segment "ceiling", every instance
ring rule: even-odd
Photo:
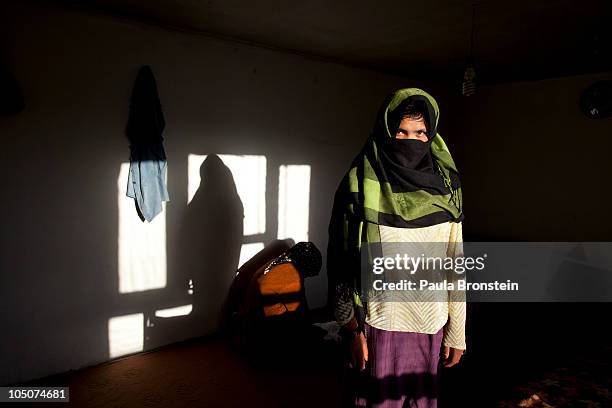
[[[496,83],[520,80],[529,80],[612,70],[612,54],[609,50],[612,38],[612,2],[605,0],[556,0],[472,1],[442,0],[416,1],[410,0],[205,0],[80,0],[61,3],[170,28],[219,37],[346,64],[421,79],[442,81],[456,81],[462,77],[470,50],[470,39],[473,26],[473,58],[479,83]]]

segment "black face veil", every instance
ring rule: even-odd
[[[383,160],[392,163],[393,165],[421,172],[433,174],[434,170],[433,159],[431,153],[431,144],[433,139],[436,134],[436,128],[430,125],[435,122],[433,109],[425,97],[413,96],[405,100],[395,109],[388,114],[387,122],[389,133],[391,137],[384,137],[381,141],[381,155]],[[425,112],[424,118],[427,128],[428,141],[424,142],[420,140],[412,139],[399,139],[395,138],[398,129],[401,121],[402,114],[406,107],[410,103],[414,104],[421,111]]]

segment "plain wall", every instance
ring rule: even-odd
[[[397,87],[421,85],[413,81],[293,55],[78,11],[23,4],[14,7],[2,5],[0,21],[4,37],[3,51],[7,66],[24,90],[26,109],[15,116],[0,118],[0,164],[3,174],[0,299],[1,304],[0,383],[15,383],[109,360],[108,323],[111,317],[143,312],[146,320],[158,309],[181,305],[170,290],[159,289],[127,294],[118,293],[118,179],[120,164],[129,161],[129,145],[124,133],[131,91],[139,66],[149,63],[154,71],[167,125],[164,133],[168,167],[168,186],[171,199],[166,208],[167,285],[187,267],[181,253],[183,243],[201,239],[199,234],[186,236],[182,226],[187,218],[187,158],[189,154],[246,154],[267,156],[266,232],[251,240],[269,242],[276,237],[278,166],[284,164],[310,164],[309,237],[325,254],[328,225],[334,190],[371,129],[379,105],[386,94]],[[177,323],[145,328],[144,351],[185,338],[213,333],[216,326],[212,317],[219,309],[222,296],[217,288],[199,293],[205,320],[176,319]],[[307,280],[307,297],[311,308],[324,306],[327,297],[325,268],[318,277]],[[231,275],[237,266],[236,249],[242,243],[233,241],[233,246],[209,256],[226,257],[231,269],[217,272],[208,262],[198,273]],[[207,239],[223,233],[223,207],[205,225],[216,225],[221,231],[207,231]]]
[[[612,193],[607,186],[612,164],[609,157],[612,146],[612,118],[593,120],[583,115],[579,107],[580,94],[595,81],[612,79],[612,72],[527,82],[519,82],[478,87],[475,95],[468,98],[454,98],[451,114],[457,140],[453,153],[460,172],[463,189],[465,219],[463,226],[464,241],[536,241],[551,242],[612,241],[612,221],[608,215],[611,207]],[[599,302],[542,303],[496,302],[492,303],[472,303],[468,304],[467,353],[463,361],[447,382],[457,397],[467,405],[484,398],[497,402],[507,389],[525,384],[527,374],[548,372],[561,364],[571,367],[571,362],[590,353],[601,353],[610,343],[610,337],[602,327],[602,318],[611,312],[612,304]],[[586,283],[593,276],[584,276]]]
[[[473,97],[454,100],[453,119],[459,142],[455,147],[454,154],[458,164],[464,189],[465,222],[464,233],[468,239],[483,239],[533,241],[606,241],[611,239],[612,223],[609,214],[612,192],[607,186],[611,172],[609,154],[612,149],[612,118],[590,120],[579,109],[579,98],[586,87],[599,80],[612,80],[612,72],[537,81],[481,86]]]

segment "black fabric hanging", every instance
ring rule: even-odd
[[[149,66],[143,66],[139,71],[133,90],[130,102],[130,110],[126,133],[130,143],[131,156],[127,190],[127,196],[135,199],[136,208],[139,216],[143,221],[150,221],[163,210],[162,201],[170,201],[165,179],[167,164],[162,135],[165,125],[165,121],[161,106],[153,73]]]

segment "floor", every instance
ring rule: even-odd
[[[265,330],[266,336],[257,336],[248,354],[221,338],[199,338],[70,373],[37,380],[24,385],[69,385],[71,402],[67,404],[46,403],[44,407],[165,407],[337,407],[340,385],[340,350],[332,342],[319,343],[308,336],[309,330],[301,333],[292,329],[279,332]],[[473,323],[468,328],[471,346],[459,366],[442,371],[441,408],[485,407],[602,408],[612,406],[612,339],[600,321],[602,305],[489,305],[473,312]],[[599,327],[598,331],[570,329],[558,321],[567,323],[572,314],[587,327]]]
[[[59,406],[92,407],[291,407],[335,407],[338,381],[333,369],[323,365],[318,369],[309,369],[302,364],[300,371],[286,369],[287,364],[270,364],[262,365],[248,360],[225,342],[217,339],[199,339],[174,345],[151,352],[132,356],[79,371],[72,374],[41,380],[45,385],[60,384],[70,386],[70,404],[58,404],[46,403],[45,407]]]

